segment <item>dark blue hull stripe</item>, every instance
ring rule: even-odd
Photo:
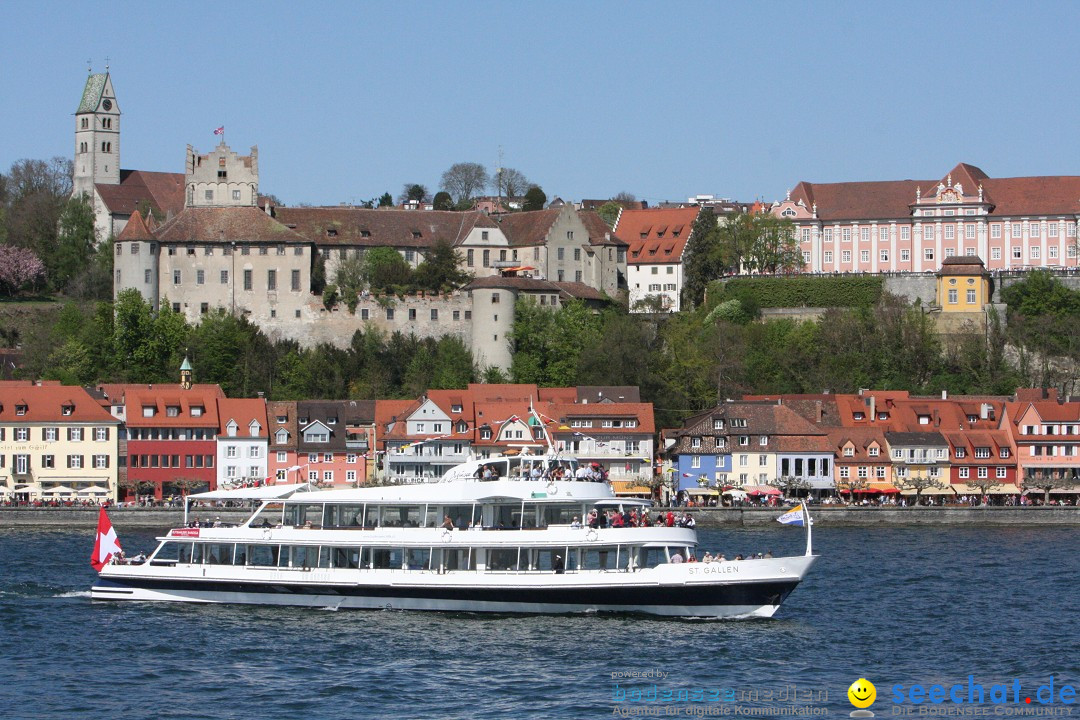
[[[119,595],[126,589],[139,588],[163,592],[197,592],[281,595],[308,595],[332,597],[399,598],[469,602],[486,602],[571,605],[637,606],[656,605],[687,606],[779,606],[798,584],[796,580],[721,585],[588,587],[584,588],[549,587],[545,588],[496,588],[433,586],[418,587],[403,585],[333,585],[262,583],[223,581],[138,578],[122,581],[100,578],[93,588],[96,597]]]

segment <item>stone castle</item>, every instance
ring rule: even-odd
[[[482,367],[510,368],[511,356],[507,338],[513,324],[515,300],[522,298],[554,308],[573,298],[601,306],[626,289],[627,243],[617,237],[595,212],[575,210],[571,205],[491,217],[480,211],[460,212],[361,208],[349,206],[288,208],[275,205],[259,194],[258,148],[240,156],[222,141],[207,154],[188,146],[183,174],[120,169],[120,111],[109,72],[89,75],[76,115],[74,192],[92,202],[98,240],[115,239],[114,293],[135,288],[156,308],[165,302],[191,322],[219,308],[247,317],[273,338],[290,338],[309,346],[323,341],[346,346],[356,330],[397,331],[422,337],[460,336]],[[362,296],[353,314],[341,304],[329,310],[311,289],[313,265],[321,255],[330,283],[344,258],[361,258],[373,247],[393,247],[414,269],[440,240],[451,243],[462,259],[462,269],[473,275],[472,282],[453,293],[395,297]]]

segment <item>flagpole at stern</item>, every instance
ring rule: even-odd
[[[809,512],[807,502],[802,502],[802,508],[806,530],[806,547],[805,556],[812,556],[812,523]]]

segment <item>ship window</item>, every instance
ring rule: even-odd
[[[513,571],[519,568],[519,560],[520,550],[517,548],[492,548],[487,551],[487,569],[493,571]]]
[[[381,508],[375,507],[369,508],[368,521],[370,525],[374,519],[378,517],[377,527],[421,527],[421,508],[417,506],[385,506]],[[381,510],[377,517],[374,513]]]
[[[279,553],[279,546],[275,545],[247,545],[247,560],[246,564],[251,566],[268,567],[276,566]]]
[[[370,567],[377,569],[400,569],[402,566],[402,559],[403,553],[402,549],[398,548],[387,549],[383,548],[372,548],[370,551]]]
[[[323,568],[333,567],[338,568],[347,568],[356,569],[362,566],[366,567],[367,562],[361,562],[361,549],[357,548],[334,548],[322,547],[318,560],[318,567]]]

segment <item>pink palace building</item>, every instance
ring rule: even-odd
[[[977,256],[983,260],[988,270],[1077,266],[1077,222],[1080,217],[1080,176],[1059,176],[991,178],[975,166],[961,163],[939,180],[909,180],[832,183],[800,182],[783,201],[773,205],[772,213],[793,220],[807,272],[936,272],[945,258],[956,255]]]

